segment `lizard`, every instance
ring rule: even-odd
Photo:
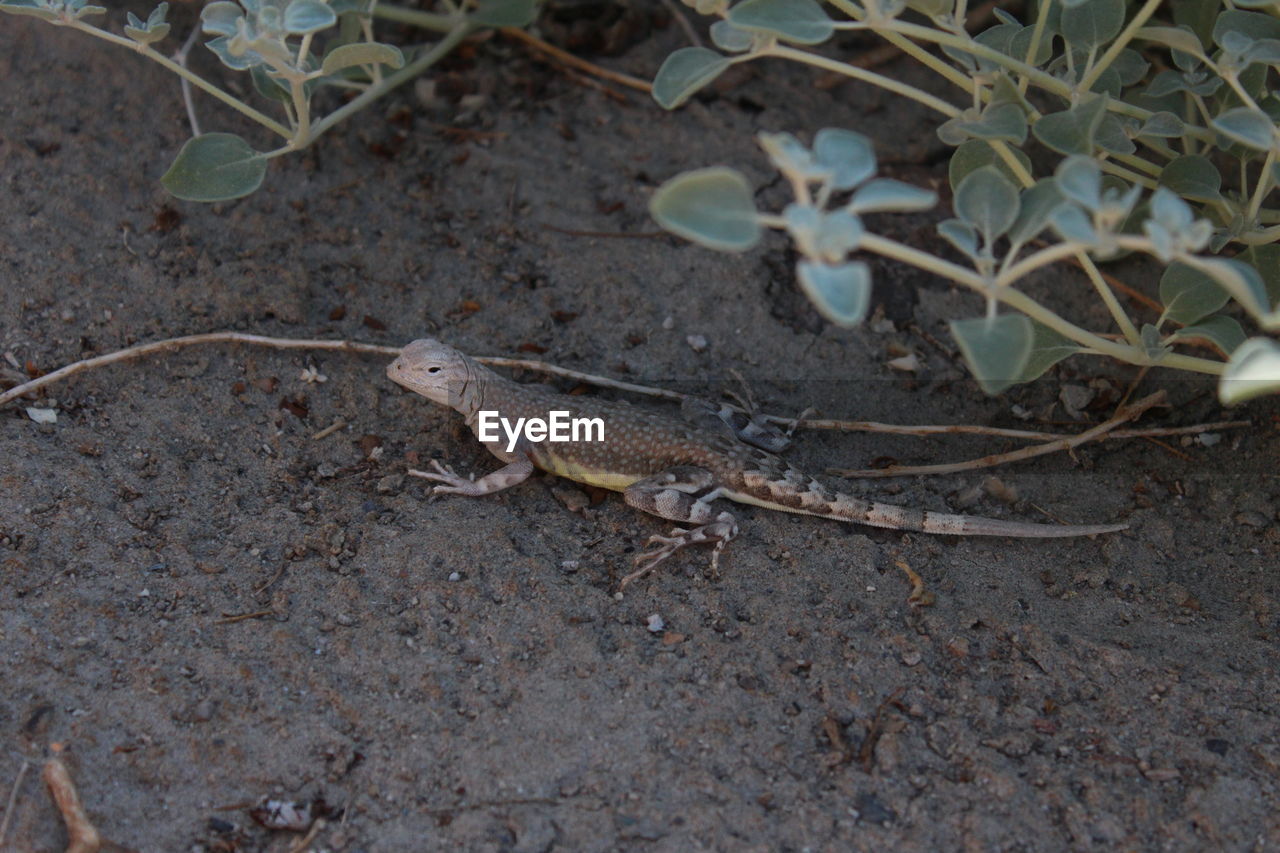
[[[430,471],[409,470],[408,474],[436,482],[432,494],[488,495],[519,485],[537,468],[581,483],[621,492],[626,504],[659,517],[693,527],[651,537],[634,561],[634,570],[622,579],[619,591],[689,545],[711,544],[711,573],[717,573],[721,551],[740,531],[732,513],[711,506],[717,498],[776,510],[890,529],[948,535],[1048,538],[1089,536],[1127,529],[1127,524],[1073,525],[1040,524],[928,511],[869,501],[830,488],[768,450],[746,443],[726,424],[714,428],[613,401],[562,395],[546,387],[524,384],[502,377],[453,347],[433,339],[420,339],[408,344],[387,368],[387,377],[403,387],[459,412],[484,446],[506,465],[477,479],[463,477],[433,458]],[[495,441],[482,438],[480,412],[496,413],[510,421],[520,418],[548,418],[551,412],[569,412],[571,417],[601,418],[604,426],[600,440],[555,441],[500,437]]]

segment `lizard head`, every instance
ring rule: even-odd
[[[426,397],[434,402],[457,409],[464,397],[467,387],[475,377],[476,366],[466,355],[448,345],[433,339],[418,339],[403,348],[400,354],[387,368],[387,376],[396,383]]]

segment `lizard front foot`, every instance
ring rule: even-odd
[[[432,494],[458,494],[470,496],[477,496],[487,494],[483,489],[479,488],[474,480],[456,474],[451,467],[444,465],[437,460],[431,459],[430,464],[434,471],[422,471],[414,469],[408,470],[408,474],[441,483],[432,488]]]

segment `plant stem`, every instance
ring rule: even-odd
[[[839,73],[851,78],[870,83],[892,92],[916,101],[950,118],[960,115],[960,109],[936,97],[917,88],[871,71],[804,51],[782,45],[774,44],[759,51],[753,56],[770,56],[778,58],[788,59]]]
[[[372,10],[373,17],[408,24],[435,32],[449,33],[459,24],[459,17],[455,15],[444,15],[395,6],[379,5]]]
[[[1133,17],[1128,24],[1088,73],[1078,83],[1076,87],[1078,91],[1083,92],[1089,91],[1098,78],[1114,61],[1119,54],[1135,36],[1137,30],[1141,28],[1161,4],[1163,0],[1148,0],[1143,6]]]
[[[457,22],[453,30],[449,32],[428,51],[407,65],[368,88],[360,95],[342,107],[315,123],[307,140],[307,144],[319,137],[331,127],[379,98],[383,95],[417,76],[446,55],[473,31],[477,28],[465,19]],[[379,7],[380,12],[386,9]]]
[[[150,47],[114,34],[77,20],[62,21],[56,20],[54,25],[64,25],[136,52],[156,62],[222,102],[286,139],[291,139],[293,134],[288,128],[266,115],[205,80],[171,59],[159,53]]]

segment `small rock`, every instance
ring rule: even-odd
[[[1080,385],[1064,385],[1059,394],[1059,400],[1068,414],[1073,418],[1078,419],[1082,416],[1084,408],[1096,397],[1096,390]]]
[[[647,617],[646,624],[647,630],[655,634],[663,632],[665,627],[665,622],[659,614],[655,613]]]
[[[375,487],[375,491],[380,494],[389,494],[398,492],[401,490],[404,480],[404,475],[397,474],[382,477],[377,483]]]
[[[336,466],[329,462],[322,462],[315,469],[316,476],[322,479],[332,478],[337,475],[338,471]]]
[[[704,352],[709,348],[709,343],[706,337],[700,334],[693,334],[686,337],[686,342],[691,349],[698,354]]]

